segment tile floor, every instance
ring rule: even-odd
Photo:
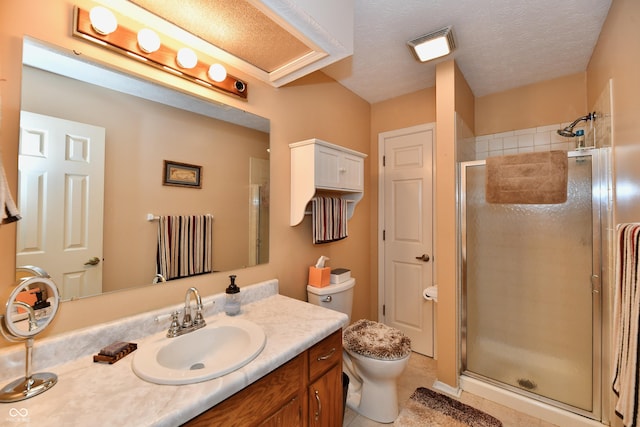
[[[416,353],[412,353],[408,367],[398,381],[398,397],[401,408],[416,388],[421,387],[431,388],[436,378],[436,362],[431,358]],[[553,427],[554,425],[482,398],[463,391],[461,398],[462,402],[488,413],[502,421],[504,427]],[[383,424],[375,422],[358,414],[347,407],[343,427],[364,427],[389,426],[392,424]]]

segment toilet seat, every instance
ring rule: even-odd
[[[350,351],[364,356],[382,360],[396,360],[405,358],[411,353],[411,340],[399,330],[384,324],[364,319],[360,319],[345,329],[343,335],[343,346]]]

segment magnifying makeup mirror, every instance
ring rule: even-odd
[[[10,383],[0,390],[0,402],[5,403],[23,400],[37,395],[51,388],[57,381],[57,376],[52,373],[31,373],[34,337],[41,332],[51,323],[59,307],[59,295],[57,287],[53,281],[45,275],[22,278],[7,300],[5,314],[0,316],[0,330],[5,338],[12,342],[25,342],[26,353],[25,366],[25,376]]]

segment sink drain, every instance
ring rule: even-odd
[[[197,370],[205,368],[205,365],[202,363],[194,363],[190,368],[190,370]]]

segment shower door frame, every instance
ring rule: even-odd
[[[602,246],[603,220],[608,194],[606,174],[607,168],[603,164],[606,160],[606,156],[603,150],[599,149],[567,151],[569,159],[590,156],[592,163],[592,188],[592,263],[593,269],[591,279],[592,299],[592,412],[582,409],[522,389],[467,370],[467,308],[466,304],[467,290],[467,257],[466,190],[467,168],[486,165],[486,160],[467,161],[459,164],[458,196],[458,219],[460,227],[459,242],[460,249],[458,263],[460,282],[460,328],[461,374],[487,383],[528,398],[596,420],[602,420],[602,374],[603,370],[602,325],[602,295],[603,250]]]

